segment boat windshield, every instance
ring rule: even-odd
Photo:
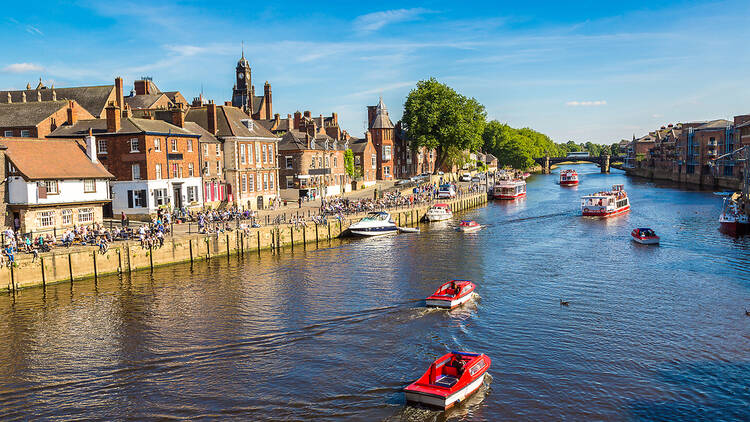
[[[360,221],[387,221],[389,217],[390,216],[386,213],[378,212],[372,212],[374,213],[370,213],[365,217]]]

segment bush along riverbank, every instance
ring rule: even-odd
[[[286,224],[208,234],[186,234],[167,238],[162,247],[144,248],[137,242],[126,242],[115,244],[103,254],[93,248],[74,248],[42,254],[37,258],[24,257],[16,259],[17,265],[0,268],[0,291],[14,291],[19,289],[100,277],[105,275],[151,269],[160,266],[207,260],[217,257],[279,249],[299,245],[323,242],[347,235],[347,228],[363,216],[349,216],[342,218],[329,218],[325,224]],[[426,204],[421,206],[400,208],[389,210],[395,223],[400,226],[413,226],[419,224],[430,205]],[[454,199],[442,201],[449,204],[454,212],[468,209],[486,204],[488,194],[481,192],[461,196]]]

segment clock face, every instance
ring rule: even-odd
[[[245,74],[241,73],[238,75],[240,79],[244,79],[244,75]]]

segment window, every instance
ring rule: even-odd
[[[154,138],[154,151],[159,152],[161,151],[161,145],[160,138]]]
[[[172,139],[171,142],[171,151],[174,152],[178,152],[178,144],[177,139]]]
[[[31,137],[30,132],[29,130],[21,130],[21,137]]]
[[[216,171],[217,175],[220,175],[221,171],[221,162],[217,161],[216,164]]]
[[[361,160],[359,155],[356,155],[354,158],[355,165],[359,165],[361,164]]]
[[[64,209],[62,210],[61,211],[61,224],[64,225],[72,225],[73,223],[72,214],[72,210],[68,209]]]
[[[146,207],[147,201],[146,194],[147,196],[147,190],[128,190],[128,208]]]
[[[130,152],[132,153],[139,152],[139,141],[137,138],[133,138],[129,140],[130,148]]]
[[[266,145],[262,145],[262,161],[264,164],[267,163],[267,149]]]
[[[207,156],[208,156],[208,145],[206,144],[203,145],[204,155]]]
[[[322,157],[319,156],[317,162],[318,160],[318,167],[322,168],[323,166],[322,161]]]
[[[220,146],[218,143],[216,145],[215,143],[215,148],[216,156],[220,156],[221,155]]]
[[[189,152],[193,152],[193,141],[192,139],[188,139],[187,142],[187,151]]]
[[[294,177],[292,176],[286,176],[286,184],[287,188],[294,188]]]
[[[247,176],[246,174],[242,174],[241,179],[241,190],[242,192],[246,192],[247,190]]]
[[[162,168],[161,164],[155,164],[155,179],[158,180],[162,179]]]
[[[269,173],[269,189],[272,190],[274,189],[274,176],[272,172],[270,175]]]
[[[388,166],[384,166],[383,171],[385,176],[390,176],[390,167]]]
[[[139,164],[132,164],[131,167],[132,180],[139,180],[141,179],[140,166]]]
[[[38,227],[52,227],[54,224],[54,211],[42,211],[37,213],[38,223],[37,222]]]
[[[263,173],[263,190],[268,190],[268,174]]]
[[[5,130],[4,132],[4,136],[7,137],[12,137],[13,135],[13,131],[11,130]]]
[[[259,143],[256,143],[255,146],[255,161],[256,165],[260,164],[261,159],[260,154],[261,156],[261,148]]]
[[[240,162],[243,164],[247,163],[246,162],[246,145],[244,144],[240,144]]]
[[[383,145],[382,149],[382,153],[383,157],[382,160],[385,161],[390,161],[392,157],[391,156],[391,151],[392,147],[388,145]]]
[[[286,168],[288,169],[292,169],[293,167],[293,157],[289,156],[286,156],[285,158]]]
[[[93,208],[83,208],[78,211],[78,222],[81,223],[90,223],[94,221],[94,213]]]
[[[58,188],[58,184],[57,180],[49,180],[44,182],[46,188],[46,192],[48,195],[53,194],[57,194],[59,193]]]
[[[248,190],[249,192],[253,192],[255,190],[255,186],[254,175],[252,174],[248,174]]]
[[[197,186],[188,186],[186,190],[187,192],[187,198],[188,202],[197,202],[198,198],[197,193],[198,189]]]
[[[188,163],[188,177],[194,177],[194,164],[192,163]]]
[[[87,193],[91,193],[96,192],[96,180],[94,179],[84,179],[84,192]]]
[[[329,166],[329,157],[327,154],[324,158],[325,166],[327,169]]]
[[[377,159],[376,155],[373,154],[371,157],[371,161],[372,167],[373,169],[377,168]]]
[[[173,178],[177,178],[179,173],[179,165],[176,163],[172,163],[172,168],[171,177]]]
[[[153,198],[154,196],[154,201],[157,206],[167,205],[169,202],[169,198],[167,194],[167,189],[154,189],[152,192]]]
[[[312,157],[311,164],[310,163],[310,168],[315,168],[316,166],[316,157]]]
[[[268,145],[268,159],[270,164],[274,164],[275,161],[274,156],[275,158],[274,150],[274,146],[272,145]]]
[[[334,156],[333,159],[333,167],[337,167],[337,156]]]
[[[97,139],[98,154],[107,154],[107,144],[106,140],[102,139]]]

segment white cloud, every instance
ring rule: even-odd
[[[376,31],[389,24],[409,21],[417,19],[420,16],[428,13],[432,13],[431,11],[423,8],[414,8],[410,9],[397,9],[375,12],[359,16],[355,19],[354,24],[357,30],[364,32],[371,32]]]
[[[595,101],[570,101],[565,103],[566,106],[603,106],[607,104],[608,103],[604,100],[599,100]]]
[[[44,70],[41,66],[31,63],[17,63],[11,64],[6,66],[2,68],[2,71],[8,73],[24,73]]]
[[[26,27],[26,31],[31,34],[34,35],[44,35],[44,34],[41,30],[36,27],[32,25],[27,25]]]

